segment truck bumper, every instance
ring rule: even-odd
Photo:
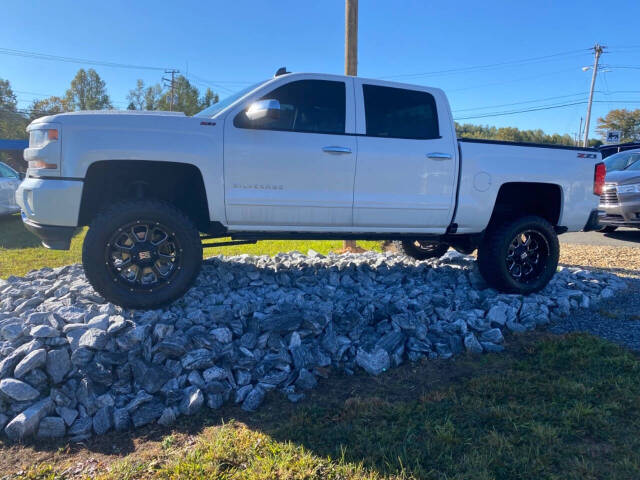
[[[640,228],[640,195],[636,194],[630,195],[618,195],[619,202],[615,204],[600,204],[600,210],[599,223],[603,226],[628,227]]]
[[[44,247],[55,250],[69,250],[71,240],[77,229],[76,227],[44,225],[29,220],[26,216],[24,212],[22,212],[22,218],[25,228],[37,236],[41,241]]]
[[[23,218],[33,223],[42,225],[68,227],[77,227],[83,187],[83,180],[46,179],[27,177],[20,185],[16,193],[16,200],[23,214]]]

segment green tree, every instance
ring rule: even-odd
[[[0,79],[0,138],[19,139],[26,138],[26,128],[28,121],[26,117],[17,110],[17,99],[12,89],[9,81],[4,79]]]
[[[173,102],[173,111],[183,112],[187,115],[193,115],[201,110],[210,106],[219,101],[219,96],[208,87],[204,94],[201,98],[198,88],[191,84],[186,77],[179,75],[174,81]],[[168,86],[163,88],[159,83],[146,87],[143,80],[139,79],[136,83],[136,87],[130,90],[127,99],[129,102],[128,109],[137,110],[171,110],[171,90]]]
[[[129,101],[128,109],[133,110],[141,110],[145,109],[146,102],[145,99],[145,88],[143,79],[138,79],[136,83],[136,88],[130,90],[127,96],[127,100]]]
[[[66,112],[72,110],[64,97],[53,96],[39,100],[34,100],[31,104],[29,109],[30,111],[30,121],[40,117],[50,115]]]
[[[204,95],[200,101],[200,108],[201,110],[206,108],[218,102],[219,98],[218,94],[215,93],[208,87]]]
[[[174,79],[173,98],[173,111],[183,112],[187,115],[193,115],[201,110],[199,98],[199,90],[189,82],[185,76],[179,75]],[[171,110],[171,98],[172,90],[168,87],[159,99],[158,106],[158,110]]]
[[[106,84],[94,69],[90,69],[87,71],[80,69],[72,81],[70,88],[66,91],[65,99],[70,108],[74,110],[96,110],[112,108],[111,102],[106,90]]]
[[[513,127],[503,127],[499,128],[487,126],[468,124],[462,124],[455,123],[456,133],[459,138],[472,138],[507,141],[518,142],[524,142],[565,145],[574,145],[574,139],[568,134],[561,135],[556,133],[551,135],[545,134],[541,129],[533,130],[523,130]]]
[[[598,125],[596,130],[604,139],[608,130],[621,130],[621,135],[620,143],[636,141],[640,140],[640,109],[631,110],[623,109],[615,109],[608,112],[605,117],[598,118]]]
[[[144,92],[144,98],[145,110],[155,110],[159,109],[160,100],[163,94],[163,90],[161,84],[157,84],[152,86],[147,87]]]
[[[0,110],[5,111],[16,112],[17,106],[17,99],[12,89],[9,81],[0,78]]]

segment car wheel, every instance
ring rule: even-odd
[[[200,269],[202,261],[202,248],[198,231],[192,221],[182,212],[169,203],[157,200],[122,201],[98,215],[92,222],[83,244],[82,260],[87,278],[96,291],[106,299],[120,306],[131,308],[155,308],[169,303],[182,296],[193,283]]]
[[[406,240],[394,241],[394,244],[398,252],[418,260],[422,260],[441,257],[449,249],[449,245],[442,243],[414,240],[416,241]]]
[[[605,226],[597,231],[604,233],[611,233],[617,230],[617,227],[615,226]]]
[[[535,216],[530,216],[506,222],[489,228],[484,237],[478,252],[478,264],[480,272],[487,283],[491,286],[503,292],[526,294],[538,291],[545,287],[556,272],[559,258],[559,244],[556,232],[551,224],[543,218]]]

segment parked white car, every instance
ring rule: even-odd
[[[25,224],[51,248],[67,249],[75,227],[89,225],[83,248],[83,263],[87,277],[100,295],[117,304],[140,308],[153,307],[173,301],[188,289],[199,271],[202,253],[201,239],[230,236],[237,241],[251,242],[263,239],[392,239],[405,254],[421,259],[443,255],[449,246],[466,253],[478,248],[479,269],[489,284],[505,292],[531,293],[544,287],[555,273],[559,254],[558,233],[592,229],[597,225],[597,205],[605,173],[600,154],[594,149],[463,139],[457,139],[448,100],[440,89],[345,76],[285,73],[241,91],[192,117],[173,112],[76,112],[40,118],[29,125],[30,144],[24,155],[29,162],[28,177],[16,193]]]
[[[0,216],[3,216],[19,212],[20,208],[16,202],[15,194],[21,181],[19,173],[4,163],[0,161]]]

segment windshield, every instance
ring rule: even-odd
[[[260,86],[266,82],[266,80],[250,86],[235,93],[230,95],[222,100],[214,104],[193,116],[200,117],[211,117],[215,115],[239,99]]]
[[[631,151],[626,151],[617,153],[605,159],[604,162],[605,163],[607,172],[617,171],[625,169],[631,164],[640,158],[640,151],[636,150]]]

